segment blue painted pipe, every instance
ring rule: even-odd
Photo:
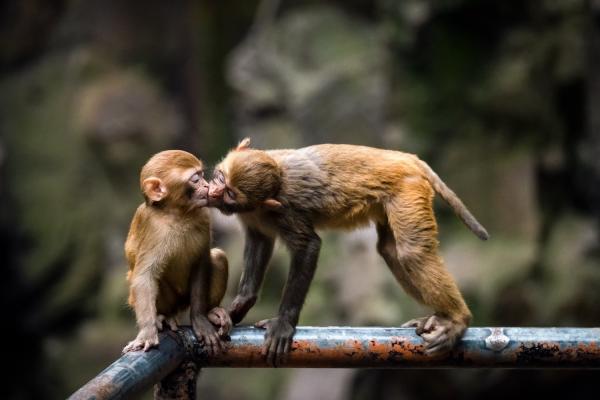
[[[348,327],[298,327],[291,353],[284,367],[392,368],[444,368],[467,367],[514,368],[600,368],[600,328],[469,328],[453,353],[440,357],[427,356],[423,351],[423,341],[412,328]],[[161,335],[159,348],[146,352],[127,353],[71,396],[71,399],[119,399],[128,398],[147,389],[173,371],[186,357],[191,357],[202,367],[271,367],[261,354],[264,337],[264,330],[251,327],[236,327],[231,334],[227,352],[213,358],[208,357],[188,326],[176,332]]]

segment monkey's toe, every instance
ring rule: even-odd
[[[172,331],[177,331],[178,329],[178,322],[176,317],[172,317],[167,319],[167,323]]]
[[[148,351],[152,348],[158,346],[159,344],[158,336],[154,337],[150,337],[141,339],[137,338],[129,343],[123,350],[122,353],[124,354],[128,352],[137,351],[144,351],[144,352]]]
[[[429,355],[440,355],[445,354],[452,350],[465,331],[467,325],[452,320],[435,315],[419,319],[408,322],[418,321],[418,323],[410,326],[415,326],[418,334],[425,341],[425,353]]]
[[[426,331],[431,327],[431,320],[436,316],[428,316],[426,317],[416,318],[408,321],[400,326],[402,327],[409,328],[415,328],[418,335],[420,335]]]
[[[164,315],[160,314],[158,314],[156,318],[156,328],[160,331],[164,330],[163,329],[163,325],[166,319],[166,318]]]
[[[208,318],[212,324],[218,327],[218,332],[219,336],[225,336],[230,332],[233,325],[231,318],[228,312],[224,308],[220,307],[214,307],[208,314]]]
[[[192,318],[192,321],[194,332],[199,341],[203,344],[205,349],[209,356],[213,357],[218,355],[225,350],[220,338],[210,321],[205,315],[200,317]]]

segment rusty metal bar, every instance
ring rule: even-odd
[[[573,367],[600,368],[600,328],[470,328],[452,354],[438,358],[424,355],[422,339],[415,334],[415,329],[370,327],[359,328],[347,327],[304,327],[297,330],[292,351],[285,367],[372,368],[424,368],[457,367],[534,368],[564,368]],[[260,354],[264,332],[255,328],[237,328],[232,336],[232,346],[226,354],[214,359],[199,356],[202,367],[270,367]]]
[[[472,368],[476,367],[501,368],[600,368],[600,328],[470,328],[454,351],[445,357],[433,357],[424,355],[422,339],[410,328],[355,327],[299,327],[294,338],[293,348],[284,367],[395,368]],[[215,358],[208,358],[189,327],[183,327],[177,334],[171,333],[161,336],[160,348],[145,353],[139,352],[126,354],[74,394],[70,399],[117,399],[128,398],[164,378],[186,359],[192,359],[201,367],[271,367],[261,355],[264,331],[251,327],[238,327],[233,330],[227,352]]]
[[[153,385],[165,378],[182,364],[190,350],[183,342],[182,337],[174,333],[170,332],[160,336],[160,344],[158,348],[147,352],[133,352],[125,354],[68,398],[78,400],[87,399],[91,400],[114,399],[129,399],[137,396],[149,389]],[[156,390],[162,392],[161,387]]]

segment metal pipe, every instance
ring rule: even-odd
[[[171,332],[160,335],[160,344],[158,348],[145,352],[131,352],[123,355],[111,365],[68,398],[74,400],[90,399],[88,400],[128,399],[142,394],[153,385],[169,375],[173,371],[184,361],[189,349],[184,346],[179,335]]]
[[[411,328],[353,327],[297,327],[292,350],[284,367],[390,368],[471,368],[475,367],[502,368],[600,368],[600,328],[469,328],[453,353],[442,357],[432,357],[424,354],[422,340]],[[123,399],[139,393],[165,377],[187,358],[193,359],[201,367],[269,367],[261,353],[265,330],[249,327],[237,327],[232,331],[227,353],[209,359],[189,327],[184,327],[176,333],[161,334],[159,348],[146,352],[127,353],[70,397],[73,399]]]
[[[284,367],[337,368],[420,368],[463,367],[526,368],[567,368],[571,367],[600,368],[600,328],[469,328],[461,342],[450,355],[439,357],[428,356],[424,353],[422,340],[412,328],[352,327],[302,327],[297,329],[292,350]],[[261,355],[264,331],[250,327],[242,327],[234,330],[231,337],[231,345],[226,354],[209,360],[202,352],[198,357],[201,367],[270,367]]]

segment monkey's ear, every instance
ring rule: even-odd
[[[158,202],[165,198],[167,194],[166,188],[162,181],[158,178],[154,177],[151,177],[144,180],[142,185],[144,194],[149,199],[154,202]]]
[[[235,150],[238,151],[248,149],[250,146],[250,139],[248,136],[240,141]]]
[[[271,209],[278,209],[283,207],[283,205],[278,201],[272,198],[271,198],[264,200],[265,201],[261,204],[266,208]]]

